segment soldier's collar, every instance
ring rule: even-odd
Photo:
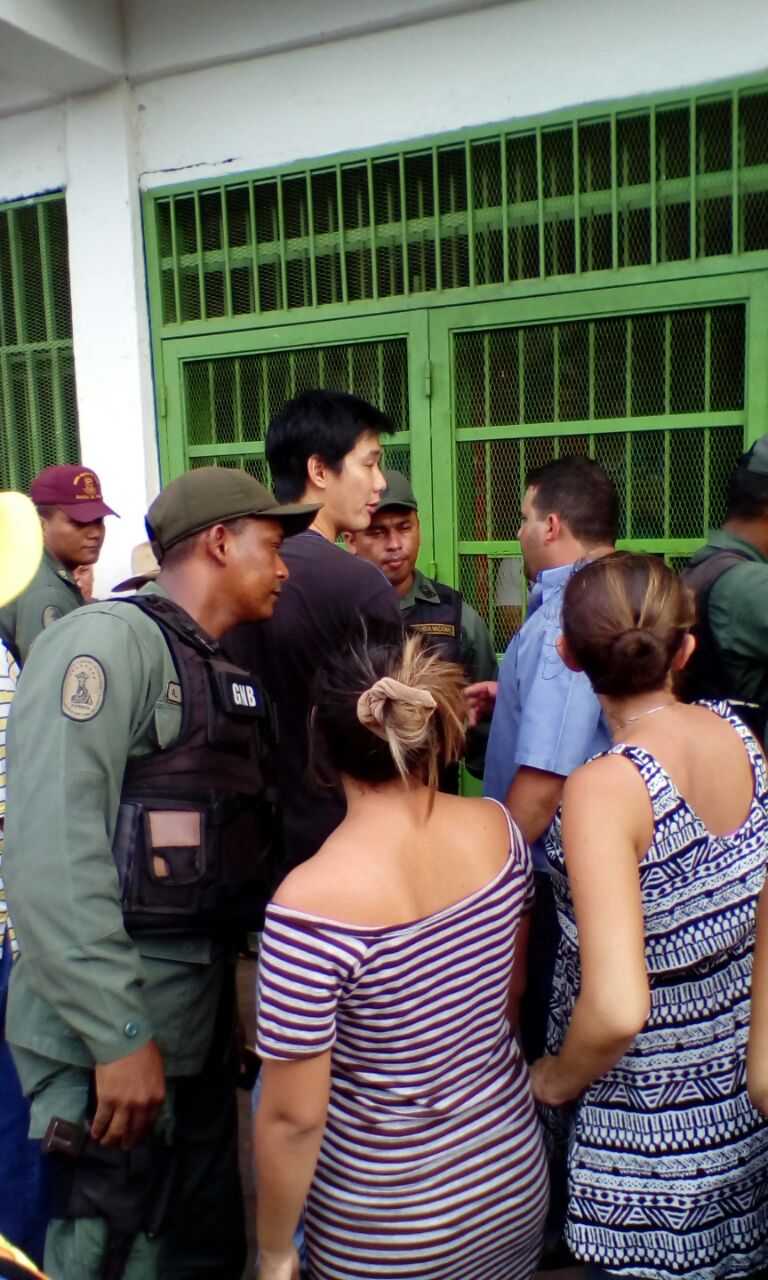
[[[412,599],[418,599],[430,604],[439,603],[439,596],[431,580],[422,572],[418,569],[414,570],[414,581],[407,595]]]
[[[73,576],[69,570],[45,548],[43,554],[44,560],[56,576],[72,585],[77,585]]]

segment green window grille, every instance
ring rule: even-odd
[[[49,464],[79,460],[79,451],[67,245],[66,204],[62,193],[30,200],[0,205],[0,487],[26,490],[35,474]]]
[[[490,130],[334,163],[326,161],[274,175],[246,177],[184,191],[157,194],[152,201],[162,324],[169,325],[455,290],[745,254],[768,249],[768,93],[764,87],[740,87],[642,106],[585,109],[567,120]]]
[[[520,617],[510,579],[523,568],[505,552],[472,549],[471,543],[515,542],[526,474],[533,468],[570,453],[595,457],[614,479],[621,497],[620,539],[627,544],[672,552],[677,543],[694,545],[723,520],[726,480],[743,448],[745,389],[745,306],[716,306],[539,325],[519,325],[454,335],[456,402],[456,476],[460,587],[491,625],[498,649],[503,649]],[[679,568],[685,556],[671,556]]]
[[[385,445],[388,465],[409,471],[409,408],[406,340],[392,339],[186,361],[183,366],[184,399],[190,466],[223,465],[243,467],[264,483],[269,483],[268,469],[263,455],[266,427],[285,402],[311,387],[331,388],[355,394],[377,405],[391,418],[397,433]]]

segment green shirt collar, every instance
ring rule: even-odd
[[[57,577],[67,582],[78,590],[76,581],[70,571],[60,562],[46,549],[44,549],[43,556],[44,562]]]
[[[411,607],[418,600],[431,604],[439,603],[439,598],[430,579],[417,568],[414,572],[414,579],[408,591],[400,600],[400,610],[405,610]]]
[[[733,550],[747,555],[749,559],[759,563],[768,564],[768,556],[758,549],[755,545],[744,539],[722,530],[711,531],[708,537],[707,546],[722,550]]]
[[[167,599],[171,598],[167,590],[160,585],[155,579],[151,582],[145,583],[138,589],[137,594],[146,595],[156,595]]]

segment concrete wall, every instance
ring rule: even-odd
[[[758,71],[768,67],[768,10],[761,0],[613,0],[512,0],[505,4],[409,26],[290,50],[138,85],[140,167],[145,185],[169,181],[169,171],[180,177],[266,167],[300,158],[369,146],[490,122],[529,116],[588,102],[661,91]]]
[[[108,500],[124,517],[111,525],[97,582],[102,592],[122,575],[131,546],[142,538],[141,517],[158,484],[138,188],[252,169],[603,100],[672,89],[755,72],[768,68],[768,19],[761,0],[587,0],[364,0],[132,0],[124,7],[124,72],[111,87],[66,99],[40,110],[0,116],[0,200],[65,186],[68,194],[75,355],[83,459],[99,471]],[[0,78],[0,113],[23,99],[23,88]]]

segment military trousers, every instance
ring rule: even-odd
[[[166,1101],[155,1131],[173,1143],[178,1167],[165,1231],[152,1241],[141,1232],[135,1237],[124,1273],[125,1280],[241,1280],[247,1252],[237,1141],[236,1058],[232,1033],[231,999],[228,992],[222,1003],[205,1069],[195,1076],[166,1077]],[[47,1062],[15,1047],[16,1058],[23,1059],[23,1075],[26,1081],[36,1072],[40,1084],[32,1093],[30,1135],[40,1138],[53,1116],[79,1123],[88,1117],[92,1099],[92,1075],[85,1069],[68,1064]],[[91,1217],[68,1219],[53,1217],[46,1236],[45,1269],[52,1280],[98,1280],[108,1242],[108,1228],[104,1219]]]

